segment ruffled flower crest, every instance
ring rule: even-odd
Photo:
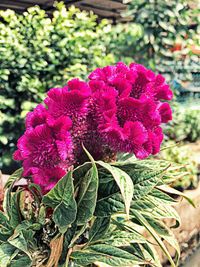
[[[87,83],[78,79],[72,79],[62,88],[53,88],[49,90],[43,104],[39,104],[33,111],[27,114],[25,123],[26,130],[22,137],[18,140],[17,149],[13,156],[15,160],[21,160],[24,170],[24,177],[31,176],[34,182],[40,185],[43,193],[48,192],[69,169],[82,163],[87,160],[87,156],[83,153],[82,143],[93,156],[95,160],[104,160],[111,161],[118,152],[123,152],[134,153],[137,158],[142,159],[159,152],[161,143],[163,139],[163,135],[161,124],[167,122],[172,119],[172,114],[170,104],[164,100],[171,100],[173,95],[167,83],[162,75],[158,75],[139,64],[133,63],[128,66],[121,62],[115,65],[102,68],[98,68],[89,75],[89,82]]]

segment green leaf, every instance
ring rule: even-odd
[[[44,205],[42,204],[39,209],[38,218],[38,223],[42,225],[44,225],[46,220],[46,209]]]
[[[73,223],[75,221],[76,217],[77,209],[76,202],[74,196],[74,189],[72,176],[72,172],[70,170],[56,185],[54,188],[43,197],[43,203],[50,207],[54,209],[53,214],[53,219],[55,223],[58,227],[60,232],[63,233],[68,229],[69,225]]]
[[[176,261],[178,262],[180,255],[180,250],[179,245],[172,231],[161,221],[156,220],[152,218],[149,216],[144,216],[145,218],[151,226],[157,233],[160,237],[167,241],[176,251]]]
[[[149,195],[147,196],[141,200],[135,201],[132,202],[130,213],[132,214],[132,211],[137,210],[141,213],[145,215],[152,215],[150,216],[157,219],[161,219],[170,218],[176,219],[176,225],[173,227],[178,227],[180,224],[180,218],[176,210],[169,204],[167,204],[160,199],[158,199]]]
[[[120,219],[116,220],[112,219],[112,224],[115,225],[115,229],[110,229],[110,237],[106,241],[107,244],[111,244],[115,246],[128,246],[132,243],[146,243],[147,241],[145,237],[140,233],[138,232],[136,226],[138,226],[134,224],[129,221],[119,220]]]
[[[111,173],[120,190],[125,204],[125,209],[128,216],[131,202],[133,197],[133,192],[134,190],[133,183],[130,177],[127,173],[120,169],[110,165],[110,164],[102,162],[103,161],[98,161],[97,163]]]
[[[116,193],[112,195],[101,199],[97,201],[95,212],[95,216],[100,217],[107,217],[119,212],[124,213],[124,202],[120,193]]]
[[[30,258],[28,256],[24,255],[22,257],[21,255],[18,259],[14,259],[11,261],[11,265],[9,266],[14,267],[22,267],[22,266],[26,267],[30,267],[32,266],[32,262]]]
[[[31,259],[30,248],[33,242],[34,242],[33,238],[34,232],[31,230],[29,230],[25,229],[27,230],[22,230],[18,233],[16,233],[8,239],[9,244],[10,244],[18,249],[22,251]]]
[[[10,262],[11,262],[12,258],[14,258],[18,252],[18,250],[14,247],[8,243],[4,243],[0,245],[0,266],[5,267],[9,266]]]
[[[91,243],[92,242],[103,238],[109,227],[110,223],[110,217],[106,217],[102,218],[100,217],[96,217],[98,218],[95,218],[94,222],[89,232],[89,241],[87,242]]]
[[[19,206],[19,197],[20,191],[14,192],[12,194],[11,189],[12,188],[10,188],[6,190],[4,200],[6,204],[5,203],[6,208],[6,212],[8,215],[9,219],[9,223],[12,228],[15,229],[18,224],[20,224],[21,220],[21,216]]]
[[[61,260],[63,264],[65,260],[66,262],[66,256],[70,247],[70,244],[76,232],[77,226],[75,222],[74,222],[71,227],[67,229],[66,233],[64,235],[63,246],[63,250],[61,256]]]
[[[142,257],[142,259],[146,260],[152,264],[152,266],[161,267],[162,267],[161,262],[160,264],[160,259],[156,249],[155,250],[154,246],[149,243],[144,243],[142,244],[132,244],[132,248],[134,249],[133,253],[137,255],[137,253],[139,254],[138,256]]]
[[[136,211],[132,211],[132,213],[135,217],[146,229],[151,235],[157,243],[164,253],[168,259],[172,267],[176,267],[176,265],[172,259],[170,254],[166,248],[160,237],[156,232],[154,229],[148,222],[143,215],[139,213],[139,212],[135,210]]]
[[[70,243],[68,247],[68,248],[72,248],[76,242],[85,231],[88,225],[86,224],[80,226],[78,230],[76,229],[75,228],[76,232],[75,230],[73,237],[70,241]]]
[[[116,230],[118,231],[114,231],[112,235],[111,233],[111,236],[108,236],[107,240],[104,242],[107,244],[109,244],[116,247],[128,246],[132,243],[143,243],[147,242],[145,238],[140,234],[135,231],[129,232],[130,231]]]
[[[141,198],[148,194],[158,183],[161,179],[163,175],[164,171],[166,171],[169,166],[169,164],[166,165],[166,162],[164,168],[160,163],[158,166],[155,162],[153,166],[150,161],[134,161],[136,162],[128,163],[123,163],[125,164],[119,163],[119,168],[120,168],[130,176],[134,185],[133,201],[134,199],[136,200]]]
[[[80,183],[82,179],[85,175],[90,169],[92,165],[91,166],[91,162],[85,162],[85,163],[81,165],[76,167],[73,171],[73,175],[74,181],[75,186],[79,184],[80,184]]]
[[[24,168],[21,168],[17,170],[12,174],[11,174],[4,187],[5,188],[6,188],[10,187],[13,183],[14,182],[18,180],[22,177],[23,169]]]
[[[78,208],[77,213],[77,224],[82,225],[83,225],[92,218],[95,208],[97,199],[98,183],[99,183],[98,178],[98,171],[94,160],[90,154],[83,145],[83,148],[86,153],[92,164],[92,167],[87,171],[85,176],[82,178],[81,183],[79,189],[77,200],[77,204]],[[84,164],[83,167],[85,169]]]
[[[195,208],[195,205],[191,198],[189,198],[186,194],[179,191],[173,188],[166,185],[163,185],[158,187],[160,190],[165,192],[168,193],[180,196],[184,198]]]
[[[91,169],[87,172],[85,176],[84,176],[80,185],[79,191],[77,199],[77,204],[78,208],[77,215],[77,223],[80,225],[84,224],[88,221],[90,220],[93,215],[95,208],[97,199],[98,181],[98,172],[95,164],[94,164]]]
[[[163,203],[164,205],[164,203],[169,204],[177,203],[177,200],[174,199],[165,193],[160,190],[159,190],[155,188],[150,192],[150,195],[157,199],[162,201]]]
[[[1,241],[5,242],[13,233],[13,230],[9,224],[8,218],[0,211],[0,243]]]
[[[95,262],[100,262],[105,263],[112,266],[128,266],[144,264],[144,261],[137,257],[129,253],[124,250],[109,245],[101,244],[102,245],[97,245],[89,246],[87,249],[79,251],[73,252],[70,256],[70,257],[73,261],[76,264],[83,265],[83,266],[91,264]]]

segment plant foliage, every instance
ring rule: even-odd
[[[188,145],[181,144],[177,144],[173,141],[169,141],[165,143],[165,147],[161,152],[159,156],[161,158],[170,162],[173,162],[182,165],[182,172],[185,172],[185,175],[180,177],[180,179],[178,179],[172,183],[172,186],[182,191],[188,189],[193,189],[197,187],[198,185],[198,179],[197,175],[198,171],[198,164],[194,160],[192,157],[191,150],[190,152],[187,146]]]
[[[173,121],[169,122],[169,123],[165,128],[165,133],[169,138],[170,139],[177,141],[186,141],[193,142],[197,141],[200,137],[200,126],[199,121],[200,111],[199,109],[187,108],[181,107],[177,102],[174,106]]]
[[[109,164],[101,161],[94,161],[90,154],[86,151],[91,161],[84,164],[69,172],[61,179],[51,191],[42,197],[39,188],[28,181],[26,185],[17,185],[17,181],[21,179],[21,169],[13,174],[6,185],[6,190],[4,202],[4,211],[0,213],[0,265],[5,267],[26,266],[90,266],[104,263],[110,266],[133,266],[140,265],[161,266],[156,250],[158,245],[170,262],[172,266],[176,266],[180,253],[178,245],[171,231],[162,220],[173,217],[176,221],[176,226],[180,225],[180,218],[172,206],[176,201],[169,196],[170,188],[165,185],[176,178],[177,168],[162,160],[147,160],[139,161],[130,159]],[[172,259],[163,240],[176,249],[176,257]],[[144,228],[155,241],[153,242],[144,236]],[[178,191],[172,192],[179,195]]]
[[[199,22],[196,13],[198,13],[198,6],[196,9],[192,9],[188,1],[183,0],[179,1],[173,0],[169,1],[165,0],[132,0],[129,4],[129,10],[127,15],[131,17],[133,22],[142,25],[144,34],[136,43],[135,48],[136,60],[144,64],[148,64],[152,69],[158,68],[158,72],[175,72],[173,71],[183,72],[183,69],[192,61],[198,66],[198,55],[192,55],[191,50],[189,47],[193,42],[193,38],[198,31]],[[190,25],[194,25],[193,29]]]

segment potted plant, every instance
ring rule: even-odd
[[[5,186],[6,190],[4,199],[3,210],[0,214],[0,266],[47,266],[99,266],[103,263],[109,266],[133,266],[144,265],[161,266],[156,249],[158,245],[170,261],[171,266],[176,266],[180,253],[178,245],[171,231],[164,223],[162,219],[175,218],[175,228],[181,223],[179,217],[172,205],[176,202],[168,193],[184,195],[166,185],[180,176],[179,167],[171,166],[165,161],[146,158],[159,152],[163,136],[161,123],[166,123],[172,119],[171,109],[168,102],[172,97],[172,92],[162,76],[155,74],[141,65],[134,63],[128,66],[121,62],[113,66],[98,68],[89,75],[89,83],[74,79],[68,82],[63,88],[53,88],[48,92],[43,104],[39,104],[33,111],[27,114],[25,124],[27,129],[17,143],[18,148],[14,154],[14,159],[21,161],[23,167],[11,175]],[[163,240],[176,249],[176,257],[172,259]],[[153,242],[143,235],[141,229],[146,229],[153,238]]]

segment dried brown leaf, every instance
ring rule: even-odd
[[[46,265],[44,266],[47,267],[58,267],[58,263],[63,249],[63,243],[64,235],[60,235],[60,234],[58,235],[53,239],[52,240],[50,243],[51,253],[48,261]]]

